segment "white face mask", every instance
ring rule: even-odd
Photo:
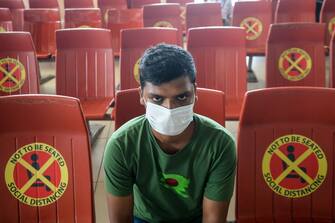
[[[161,106],[148,102],[146,104],[146,117],[150,124],[153,129],[161,134],[170,136],[174,136],[179,134],[183,132],[193,120],[193,111],[194,103],[189,105],[180,107],[173,109],[168,109],[162,106]]]

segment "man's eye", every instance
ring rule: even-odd
[[[160,97],[153,97],[152,100],[153,101],[157,103],[162,101],[162,98]]]
[[[179,96],[176,98],[180,101],[184,101],[188,98],[187,97],[186,95],[181,95],[183,96]]]

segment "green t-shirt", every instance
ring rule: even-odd
[[[194,118],[195,124],[195,131],[189,143],[181,150],[174,154],[167,154],[160,148],[153,134],[149,123],[144,116],[134,118],[113,133],[107,144],[104,157],[105,181],[107,191],[116,196],[126,196],[133,193],[134,199],[134,216],[150,222],[191,222],[202,215],[202,206],[203,196],[209,199],[217,201],[230,201],[233,192],[236,161],[236,151],[233,139],[226,129],[211,119],[195,114]]]

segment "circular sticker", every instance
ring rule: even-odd
[[[93,28],[90,26],[86,25],[82,25],[77,28]]]
[[[305,51],[299,48],[291,48],[287,50],[286,50],[280,55],[279,60],[279,70],[282,76],[286,79],[290,81],[298,81],[304,79],[310,72],[312,68],[312,60],[309,54]]]
[[[302,135],[291,134],[293,135],[286,135],[276,139],[269,145],[263,157],[262,166],[263,177],[267,185],[276,193],[282,196],[292,198],[299,198],[310,195],[317,190],[326,179],[327,169],[327,161],[324,153],[318,144],[309,138]]]
[[[245,28],[246,32],[246,39],[249,40],[256,40],[262,34],[263,30],[263,26],[262,22],[258,19],[254,17],[248,17],[244,19],[243,19],[241,23],[240,22],[240,27]]]
[[[133,69],[133,74],[134,78],[136,81],[136,82],[140,83],[139,71],[139,67],[141,59],[140,57],[136,62]]]
[[[335,17],[334,17],[329,21],[328,26],[328,30],[331,35],[335,29]]]
[[[68,183],[68,171],[66,163],[60,152],[53,147],[47,144],[38,142],[23,146],[14,153],[9,159],[6,165],[5,172],[5,179],[7,187],[11,194],[22,203],[31,206],[46,206],[52,204],[57,200],[65,193]]]
[[[6,32],[6,29],[4,27],[0,26],[0,33],[5,32]]]
[[[159,21],[157,22],[152,26],[156,27],[160,27],[173,28],[173,25],[167,21]]]
[[[13,58],[3,58],[5,59],[0,59],[0,91],[2,91],[8,93],[18,91],[23,85],[25,81],[26,77],[26,72],[25,68],[21,62]]]

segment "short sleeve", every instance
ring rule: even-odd
[[[236,148],[234,140],[229,136],[226,145],[221,145],[225,148],[219,150],[215,157],[210,169],[207,182],[205,188],[204,196],[210,200],[221,201],[230,201],[233,193],[234,187],[235,176],[236,168]]]
[[[127,165],[126,156],[125,158],[124,151],[127,148],[122,148],[125,144],[121,143],[116,139],[112,136],[109,140],[106,146],[105,151],[103,164],[105,173],[105,184],[107,192],[108,192],[116,196],[126,196],[131,194],[133,190],[133,178],[130,169]]]

